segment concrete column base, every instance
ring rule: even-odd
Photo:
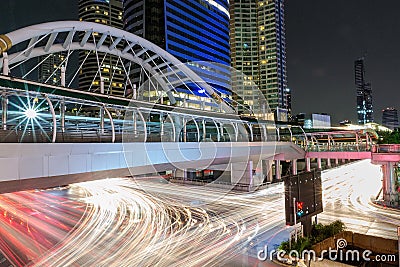
[[[296,175],[298,174],[297,165],[297,159],[293,159],[295,160],[292,160],[292,175]]]
[[[182,170],[180,169],[176,169],[175,174],[175,178],[178,179],[187,180],[187,171],[186,169]]]
[[[306,158],[306,171],[309,172],[311,171],[311,159],[310,158]]]
[[[231,172],[231,183],[232,185],[239,184],[244,185],[248,185],[248,190],[253,192],[254,188],[253,165],[253,161],[248,161],[250,162],[240,162],[232,163],[230,164]]]
[[[320,171],[322,168],[322,162],[321,158],[317,158],[317,167]]]
[[[275,160],[275,176],[276,180],[281,180],[281,169],[280,160]]]
[[[394,162],[387,162],[386,164],[382,165],[383,177],[383,198],[385,205],[393,207],[398,207],[399,205],[399,195],[396,191],[395,184],[396,175],[394,171]]]

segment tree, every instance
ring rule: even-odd
[[[286,251],[295,250],[301,254],[303,250],[307,249],[311,249],[313,245],[320,242],[341,232],[345,231],[345,225],[341,220],[337,220],[327,225],[319,224],[314,224],[312,228],[311,235],[310,237],[299,237],[296,243],[293,239],[291,243],[289,240],[285,241],[280,244],[279,248]],[[290,249],[290,242],[292,246]]]
[[[397,129],[391,132],[382,131],[378,132],[379,137],[380,136],[378,144],[400,144],[400,134],[399,129]]]

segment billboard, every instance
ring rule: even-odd
[[[312,114],[312,126],[315,130],[316,127],[317,129],[322,128],[330,128],[331,126],[331,124],[330,115],[324,114]]]

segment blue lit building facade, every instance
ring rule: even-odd
[[[124,18],[125,30],[142,37],[156,44],[176,57],[181,61],[187,63],[225,99],[230,99],[231,93],[229,89],[230,85],[229,75],[230,57],[229,34],[229,0],[195,0],[191,1],[183,0],[124,0]],[[211,106],[211,100],[205,95],[204,90],[188,90],[182,87],[177,89],[179,98],[189,107],[194,107],[199,103],[206,100]],[[219,64],[216,66],[199,66],[198,61],[214,62]],[[134,84],[146,77],[141,77],[139,72],[133,78]]]

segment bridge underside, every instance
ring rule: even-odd
[[[0,144],[0,189],[1,193],[32,189],[41,189],[60,186],[78,182],[100,179],[155,173],[171,170],[198,169],[206,169],[213,166],[243,163],[250,163],[256,169],[259,162],[273,160],[276,155],[285,155],[283,160],[290,160],[304,158],[305,152],[297,146],[291,143],[261,142],[215,143],[178,143],[173,142],[169,143],[114,143],[100,144],[96,143],[62,144],[37,143],[27,144]],[[246,170],[237,170],[238,176]]]

